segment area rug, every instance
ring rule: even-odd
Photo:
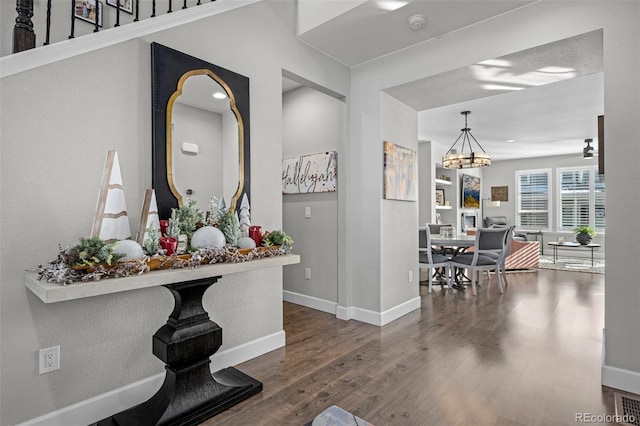
[[[567,271],[591,273],[604,274],[605,266],[605,259],[594,259],[594,267],[591,266],[591,258],[565,257],[558,256],[554,264],[553,256],[549,255],[540,255],[539,268],[542,269],[546,269]]]
[[[326,409],[317,416],[310,422],[304,426],[374,426],[374,425],[354,415],[339,407],[334,405]]]

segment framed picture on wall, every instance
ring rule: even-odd
[[[310,154],[286,158],[282,159],[282,194],[295,194],[329,192],[336,192],[337,188],[337,151],[329,151],[322,153]]]
[[[98,26],[102,27],[103,16],[103,12],[102,7],[103,5],[101,1],[91,0],[80,0],[75,2],[75,7],[74,16],[79,19],[95,24],[96,18],[96,12],[98,17]]]
[[[480,177],[463,174],[462,177],[462,208],[480,208]]]
[[[444,189],[436,189],[435,192],[435,202],[437,206],[444,206],[445,204],[445,198]]]
[[[463,232],[465,232],[470,229],[476,229],[478,221],[477,220],[477,213],[475,212],[464,212],[463,214],[462,212],[461,223],[461,227]]]
[[[384,173],[383,192],[384,199],[390,200],[417,201],[417,152],[413,150],[400,146],[388,141],[384,141],[384,158],[383,169]]]
[[[499,201],[504,202],[508,201],[508,186],[497,186],[495,187],[491,187],[491,201]]]
[[[133,0],[119,0],[119,8],[123,11],[130,14],[133,14]],[[118,0],[106,0],[107,4],[113,7],[117,7],[118,5],[117,4]]]

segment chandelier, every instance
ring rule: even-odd
[[[486,153],[482,147],[471,133],[467,123],[467,118],[471,111],[464,111],[460,113],[465,116],[465,127],[461,129],[462,133],[460,135],[446,153],[442,160],[442,167],[449,169],[476,168],[485,167],[491,165],[491,159],[490,155]],[[472,139],[482,152],[474,152],[471,141]],[[453,147],[462,139],[462,145],[459,152]],[[468,151],[464,152],[467,147]]]

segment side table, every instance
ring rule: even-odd
[[[528,236],[534,236],[536,241],[538,241],[538,237],[540,237],[540,245],[539,243],[540,249],[540,254],[544,256],[544,237],[543,233],[540,229],[539,231],[526,231],[524,232],[528,240]]]

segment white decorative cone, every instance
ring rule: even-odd
[[[113,150],[107,152],[107,159],[104,168],[91,236],[93,237],[97,236],[104,241],[109,242],[131,238],[131,232],[127,212],[117,151]]]
[[[138,233],[138,237],[137,242],[144,247],[145,242],[148,237],[148,230],[152,227],[157,230],[159,236],[160,231],[159,217],[155,192],[153,189],[147,189],[145,194]]]
[[[241,233],[242,237],[247,237],[249,228],[251,226],[250,215],[250,207],[246,193],[243,196],[240,207],[240,212],[239,221]]]

